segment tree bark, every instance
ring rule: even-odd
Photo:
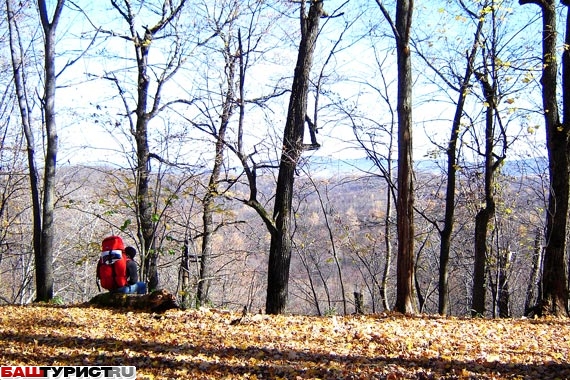
[[[497,306],[499,318],[509,318],[511,313],[510,312],[510,293],[508,277],[508,269],[511,263],[511,255],[508,249],[504,249],[498,252],[499,258],[498,276],[497,287]]]
[[[411,54],[409,45],[413,6],[413,0],[398,0],[397,4],[395,25],[396,33],[398,80],[398,100],[397,104],[398,122],[398,189],[396,206],[397,212],[398,253],[397,260],[397,289],[395,310],[404,313],[416,313],[417,307],[414,292],[414,233],[413,206],[414,200],[413,185],[412,118],[412,89]]]
[[[179,306],[175,296],[164,290],[158,290],[144,295],[113,293],[108,292],[99,294],[92,298],[88,304],[102,307],[125,308],[139,310],[145,310],[157,313],[161,313],[171,309],[178,309]]]
[[[543,67],[541,81],[547,145],[549,164],[549,174],[550,188],[546,218],[546,229],[544,258],[542,278],[542,294],[538,311],[540,315],[568,316],[568,294],[565,261],[568,209],[569,187],[569,176],[568,141],[570,130],[569,104],[570,90],[569,58],[567,50],[563,54],[562,61],[564,116],[564,123],[560,123],[560,118],[557,97],[557,37],[556,2],[552,0],[519,0],[520,5],[534,3],[541,7],[543,24],[542,43],[543,49],[542,53]],[[570,37],[567,18],[566,35],[565,39],[567,44]],[[562,1],[564,5],[568,6],[568,1]]]
[[[468,56],[464,75],[459,88],[459,94],[446,153],[447,157],[447,179],[444,222],[443,227],[440,233],[441,238],[440,249],[439,278],[438,286],[439,290],[439,294],[438,313],[445,316],[449,311],[449,277],[448,268],[451,245],[451,241],[455,220],[455,206],[457,163],[457,149],[460,137],[461,118],[463,114],[466,98],[472,75],[474,70],[473,66],[476,54],[480,45],[480,37],[485,20],[481,18],[478,23],[472,46]]]
[[[386,199],[386,215],[384,219],[384,246],[386,251],[384,256],[385,260],[382,272],[382,277],[380,291],[383,306],[384,310],[390,310],[390,306],[388,298],[388,280],[392,258],[392,233],[391,229],[392,225],[392,193],[388,189]],[[391,176],[392,169],[390,167],[389,171]],[[388,164],[391,166],[391,159]]]
[[[471,312],[472,316],[483,316],[485,312],[485,306],[486,292],[485,281],[487,254],[487,231],[490,215],[493,211],[488,205],[488,207],[480,209],[476,216],[475,229],[475,253],[473,279]]]
[[[58,0],[58,1],[50,22],[45,0],[38,0],[39,13],[44,34],[44,66],[45,70],[43,104],[46,144],[44,170],[42,224],[40,250],[35,252],[36,268],[36,286],[37,290],[36,301],[48,301],[53,298],[53,250],[55,230],[54,219],[56,172],[58,145],[55,102],[56,90],[56,75],[55,64],[56,30],[66,0]]]
[[[534,310],[539,301],[537,294],[541,294],[540,287],[540,277],[542,257],[542,233],[539,228],[537,230],[533,250],[531,270],[526,293],[524,313],[525,316],[531,314]],[[535,288],[539,289],[535,294]]]
[[[190,253],[189,240],[185,239],[183,247],[183,253],[179,270],[179,281],[180,287],[177,292],[177,293],[181,295],[181,304],[183,308],[189,307],[191,298],[190,295]]]
[[[226,68],[226,87],[220,124],[216,138],[214,162],[203,204],[203,224],[202,251],[200,259],[200,267],[199,280],[197,290],[197,306],[201,306],[207,302],[208,298],[208,292],[211,280],[212,242],[213,235],[215,230],[214,221],[215,202],[218,195],[219,189],[218,183],[224,158],[225,148],[225,138],[228,125],[233,113],[235,98],[234,90],[235,86],[235,77],[236,55],[229,50],[230,45],[229,41],[224,41],[225,48],[224,53]]]
[[[150,174],[150,154],[148,142],[148,124],[150,120],[148,109],[149,86],[150,82],[147,72],[148,66],[148,55],[152,41],[153,35],[147,30],[142,41],[137,37],[135,41],[136,56],[138,72],[137,104],[135,113],[137,118],[134,136],[136,144],[137,156],[136,177],[137,181],[136,204],[139,229],[139,238],[142,248],[143,266],[143,279],[147,281],[150,290],[158,288],[157,259],[157,253],[155,249],[155,225],[153,218],[154,202],[149,190]]]
[[[307,15],[305,11],[305,2],[303,1],[301,7],[301,38],[293,82],[283,140],[283,144],[276,190],[276,194],[273,217],[275,224],[275,229],[271,235],[271,239],[268,268],[268,276],[266,306],[266,312],[270,314],[280,314],[284,312],[287,302],[289,274],[292,244],[290,232],[292,199],[293,193],[295,171],[299,159],[303,151],[304,124],[307,112],[307,101],[310,71],[319,28],[319,20],[323,13],[323,0],[313,0],[311,4]]]
[[[485,308],[486,290],[485,279],[487,264],[488,247],[487,243],[489,223],[494,217],[496,208],[494,196],[494,173],[496,166],[493,156],[494,136],[495,90],[488,80],[486,74],[482,74],[476,73],[483,89],[484,98],[487,104],[485,126],[484,176],[484,197],[485,203],[484,207],[480,209],[476,216],[475,225],[475,237],[474,248],[475,254],[473,279],[472,302],[471,312],[473,316],[483,316],[485,312]]]
[[[36,152],[34,135],[32,129],[32,123],[29,102],[30,100],[25,86],[26,80],[26,74],[23,61],[24,51],[21,42],[19,29],[15,18],[15,14],[11,4],[12,0],[6,0],[6,7],[8,19],[10,50],[12,63],[14,82],[23,131],[26,141],[26,146],[28,166],[28,174],[30,185],[30,189],[32,208],[32,225],[33,251],[37,257],[41,251],[42,221],[42,209],[39,174],[36,162]]]
[[[364,314],[364,309],[363,294],[359,292],[353,292],[354,297],[355,309],[355,314]]]

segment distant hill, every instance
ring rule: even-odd
[[[312,174],[332,176],[342,174],[379,172],[372,160],[366,157],[341,159],[342,158],[313,156],[305,159],[303,163],[305,170]],[[548,161],[547,157],[535,157],[531,158],[514,160],[505,160],[502,170],[503,174],[515,176],[529,175],[541,173],[545,172],[548,167]],[[422,159],[414,161],[414,169],[419,172],[423,173],[440,174],[445,169],[446,163],[442,160],[438,161],[430,159]],[[480,167],[482,164],[473,163],[464,165],[473,168]],[[387,160],[381,163],[387,167]],[[393,163],[395,169],[397,162],[395,159]]]

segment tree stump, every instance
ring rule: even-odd
[[[123,308],[127,308],[158,313],[162,313],[170,309],[178,309],[179,307],[176,297],[165,290],[156,290],[149,294],[142,295],[132,294],[110,293],[112,292],[102,293],[97,295],[90,300],[88,304],[104,307]]]
[[[364,307],[363,298],[363,294],[359,292],[354,292],[355,312],[355,314],[364,314]]]

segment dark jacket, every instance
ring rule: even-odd
[[[132,285],[138,282],[138,270],[137,265],[134,260],[128,259],[126,265],[126,267],[127,281],[129,285]]]

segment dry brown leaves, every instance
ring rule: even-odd
[[[389,314],[362,316],[326,317],[248,315],[238,324],[231,324],[238,314],[214,310],[170,311],[162,315],[83,307],[0,306],[0,365],[136,365],[139,379],[564,379],[570,378],[570,320],[495,320],[428,317],[407,317]]]

